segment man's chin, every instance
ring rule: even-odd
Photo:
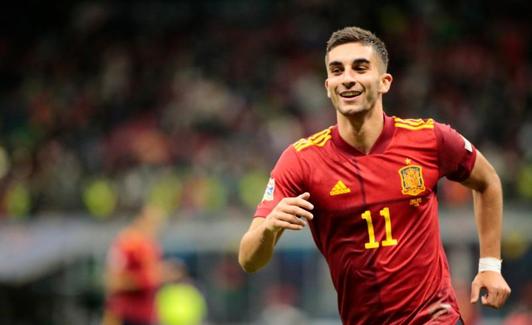
[[[341,114],[345,116],[355,116],[366,113],[369,110],[365,108],[358,106],[342,106],[337,108],[337,111]]]

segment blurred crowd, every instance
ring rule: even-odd
[[[262,194],[275,159],[286,146],[334,123],[334,111],[324,92],[324,47],[331,32],[350,24],[372,29],[386,42],[390,55],[390,72],[395,76],[391,92],[385,96],[385,111],[403,117],[431,117],[450,124],[475,144],[494,164],[502,179],[508,200],[518,202],[532,202],[532,80],[532,31],[525,1],[486,2],[420,1],[412,0],[356,3],[348,1],[287,1],[198,1],[134,3],[116,2],[71,2],[60,7],[34,1],[32,10],[19,5],[1,20],[0,52],[0,214],[6,218],[45,215],[63,211],[88,213],[100,219],[132,211],[146,202],[158,203],[172,210],[179,209],[181,216],[216,217],[220,211],[247,218]],[[448,182],[442,184],[443,203],[459,205],[470,201],[468,192]]]

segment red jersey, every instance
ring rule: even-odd
[[[405,120],[385,115],[383,131],[369,154],[362,154],[343,140],[334,126],[294,143],[284,151],[273,170],[262,202],[258,205],[255,216],[266,217],[283,197],[294,197],[305,192],[311,193],[309,200],[314,206],[314,218],[309,224],[314,241],[328,263],[333,283],[337,292],[340,316],[344,324],[454,324],[460,317],[454,291],[451,286],[450,273],[440,237],[436,188],[438,180],[444,176],[457,181],[465,180],[472,170],[477,152],[468,141],[448,126],[429,120]],[[449,312],[433,320],[431,306],[437,303],[449,304]]]
[[[159,264],[161,260],[161,255],[159,247],[155,241],[133,230],[122,231],[112,245],[109,253],[108,260],[109,267],[116,273],[125,273],[134,278],[137,288],[130,291],[122,291],[113,293],[108,297],[107,304],[107,308],[116,316],[123,320],[148,324],[155,323],[156,319],[155,302],[155,296],[161,282],[161,278],[159,272]]]

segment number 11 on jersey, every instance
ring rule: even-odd
[[[391,220],[390,215],[389,208],[386,207],[379,211],[380,215],[384,218],[385,222],[385,232],[386,238],[382,242],[382,247],[397,245],[397,240],[392,238]],[[375,233],[371,213],[368,209],[360,216],[365,220],[367,224],[368,230],[369,242],[365,243],[365,249],[371,249],[378,248],[380,243],[375,240]]]

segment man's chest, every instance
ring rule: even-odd
[[[318,164],[323,168],[315,168],[309,180],[308,188],[313,202],[321,211],[337,214],[341,214],[345,210],[351,212],[377,205],[400,201],[408,201],[413,205],[420,203],[421,198],[429,195],[433,192],[439,178],[438,161],[428,154],[419,153],[414,150],[408,151],[392,151],[385,154],[371,155],[336,161],[325,159]]]

